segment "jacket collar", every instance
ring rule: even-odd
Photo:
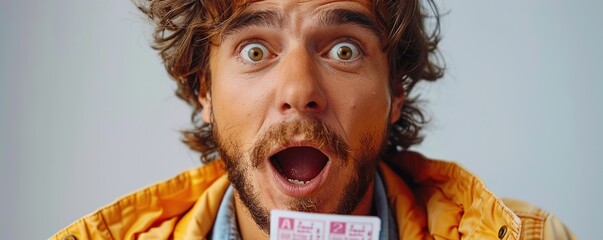
[[[382,174],[391,207],[398,222],[399,235],[401,239],[430,239],[438,237],[438,239],[519,239],[521,226],[521,222],[519,218],[475,176],[455,163],[427,159],[418,153],[408,151],[396,154],[379,163],[379,170]]]

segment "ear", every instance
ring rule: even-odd
[[[201,116],[204,122],[212,124],[211,123],[212,108],[211,103],[211,94],[208,92],[204,94],[199,94],[198,99],[198,100],[202,107],[201,114]]]
[[[402,113],[402,107],[404,103],[406,98],[405,93],[403,89],[402,84],[398,83],[394,83],[392,87],[392,99],[390,117],[390,123],[394,123],[399,120],[400,117]]]

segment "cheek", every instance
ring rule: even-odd
[[[334,103],[335,113],[337,120],[342,128],[343,132],[349,143],[358,147],[362,142],[363,138],[370,137],[374,138],[376,146],[381,140],[387,126],[391,103],[389,97],[389,93],[384,87],[376,87],[374,91],[352,91],[344,96],[336,99]],[[357,88],[359,89],[367,89],[366,88]]]
[[[215,81],[212,85],[212,100],[213,112],[215,120],[221,130],[235,137],[241,142],[245,144],[252,142],[257,134],[257,131],[261,128],[263,115],[267,106],[268,95],[264,88],[260,85],[256,84],[248,79],[243,78],[240,74],[226,72],[214,76]]]
[[[371,98],[366,98],[365,100],[361,100],[354,106],[352,110],[352,116],[351,118],[355,120],[355,125],[358,125],[358,129],[364,129],[364,132],[375,132],[379,133],[386,124],[387,123],[390,106],[390,101],[382,95],[380,96],[374,96]]]
[[[344,128],[345,134],[349,139],[351,143],[357,145],[362,144],[362,139],[370,136],[374,138],[374,143],[378,146],[386,129],[392,104],[388,85],[385,80],[371,79],[364,79],[363,83],[370,82],[377,84],[360,84],[353,88],[349,88],[348,93],[338,99],[335,107],[340,109],[336,111],[339,122]],[[382,79],[386,79],[384,76]]]

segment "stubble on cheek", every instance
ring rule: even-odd
[[[252,168],[249,162],[252,161],[245,156],[242,142],[228,131],[221,129],[212,114],[212,123],[213,121],[212,133],[220,155],[225,164],[229,179],[235,190],[235,196],[241,200],[251,216],[261,230],[268,234],[270,222],[269,210],[262,205],[261,197],[259,191],[253,186],[251,172]]]

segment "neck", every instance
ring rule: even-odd
[[[371,215],[373,206],[374,192],[374,181],[372,181],[367,189],[365,194],[361,200],[355,208],[350,215],[354,215],[365,216]]]
[[[269,239],[269,235],[265,233],[260,229],[251,216],[249,211],[239,197],[238,193],[235,193],[235,206],[236,216],[239,232],[242,239],[256,239],[260,240],[265,239]]]

